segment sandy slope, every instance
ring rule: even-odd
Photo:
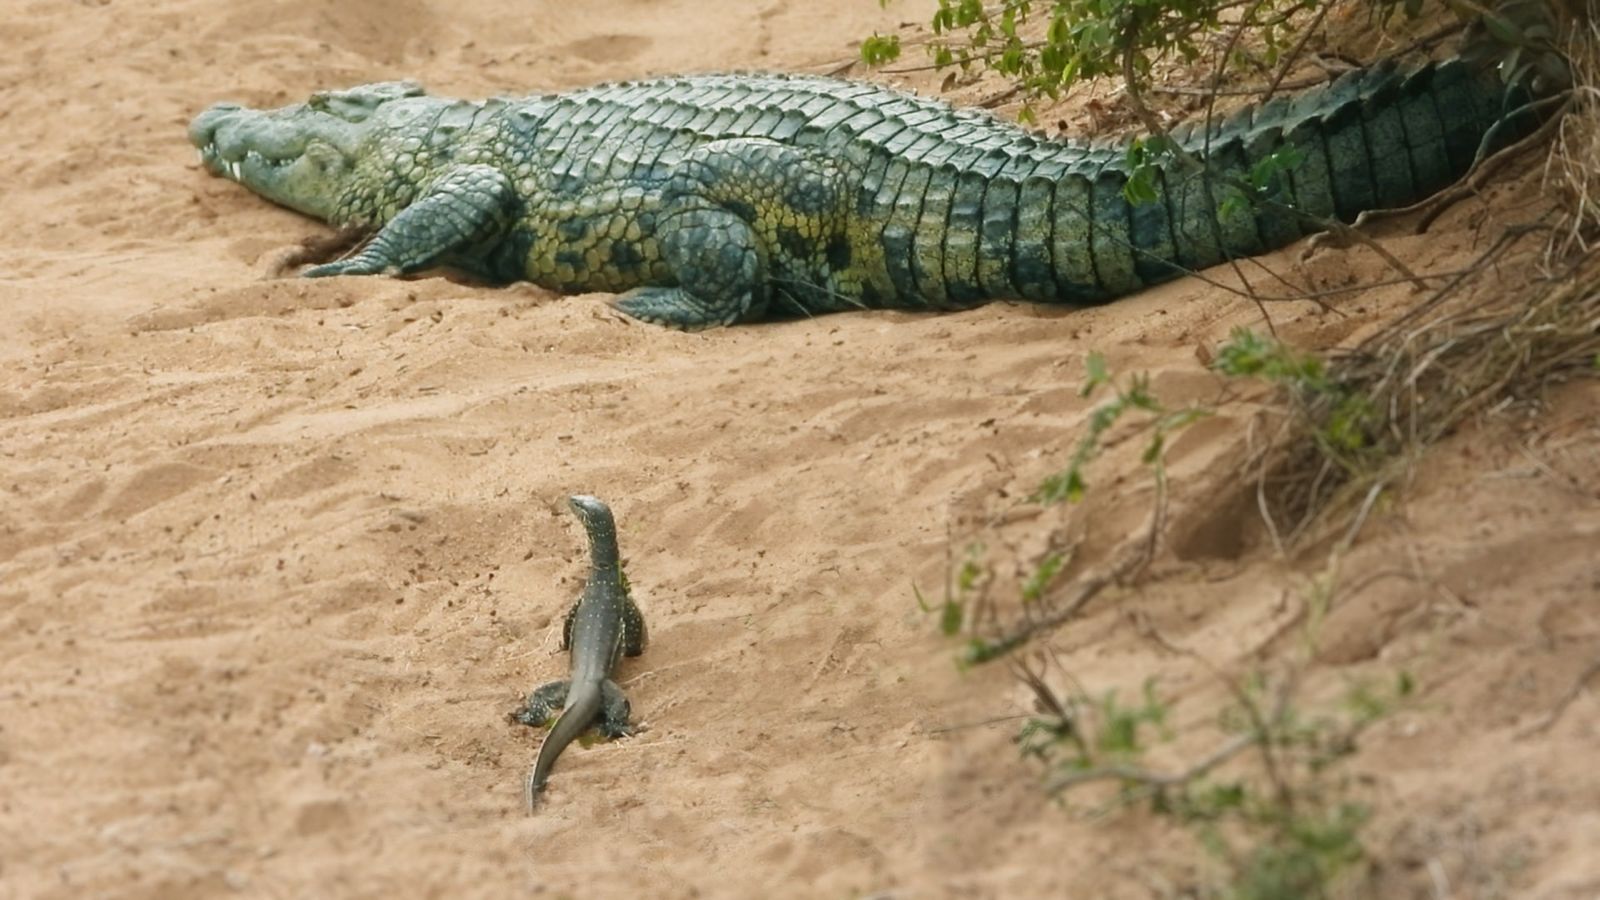
[[[983,530],[1063,460],[1088,409],[1076,392],[1086,353],[1100,348],[1118,371],[1147,370],[1170,403],[1217,396],[1194,351],[1257,319],[1257,309],[1194,281],[1172,284],[1106,308],[1073,311],[1004,304],[948,317],[874,312],[684,336],[620,319],[597,297],[557,298],[525,285],[496,291],[438,279],[304,281],[267,279],[277,253],[320,228],[200,171],[182,134],[192,112],[219,98],[278,104],[314,89],[401,76],[471,97],[667,71],[761,67],[813,70],[852,54],[849,39],[924,17],[930,4],[674,2],[519,3],[373,2],[35,1],[10,6],[0,80],[5,239],[0,250],[0,824],[0,897],[403,896],[808,894],[1162,896],[1182,886],[1196,852],[1166,825],[1138,814],[1089,823],[1050,805],[1007,743],[1016,726],[957,727],[1028,708],[1004,670],[958,673],[909,589],[940,583],[949,533],[1036,541],[1032,519]],[[1461,897],[1600,896],[1600,782],[1592,768],[1600,705],[1585,693],[1541,736],[1517,737],[1559,699],[1600,646],[1598,392],[1581,384],[1556,391],[1541,419],[1507,413],[1463,431],[1425,461],[1404,505],[1381,512],[1345,563],[1347,572],[1397,570],[1333,610],[1321,675],[1329,691],[1363,671],[1417,671],[1424,702],[1374,733],[1352,765],[1371,780],[1394,896],[1426,896],[1433,866]],[[1245,657],[1279,626],[1310,571],[1273,560],[1245,509],[1185,520],[1147,588],[1105,602],[1059,640],[1063,663],[1094,691],[1159,677],[1205,721],[1217,698],[1194,661],[1166,655],[1136,633],[1133,614],[1223,662]],[[523,691],[563,671],[553,626],[582,578],[581,537],[561,498],[582,490],[612,501],[654,644],[622,674],[647,734],[566,755],[540,817],[522,817],[517,792],[538,736],[503,721]],[[1059,525],[1089,563],[1140,523],[1149,495],[1136,466],[1111,462],[1095,500]],[[1274,311],[1287,337],[1324,345],[1361,329],[1408,298],[1396,288],[1346,300],[1337,316],[1299,305]],[[1226,479],[1240,456],[1241,421],[1218,418],[1187,433],[1172,453],[1178,477]],[[1482,201],[1396,247],[1418,266],[1447,265],[1471,247]],[[1361,252],[1330,251],[1301,273],[1322,285],[1377,271]]]

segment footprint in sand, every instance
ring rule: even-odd
[[[66,497],[53,507],[42,511],[42,518],[55,523],[77,520],[85,516],[104,494],[106,489],[106,482],[96,476],[71,488]]]
[[[260,494],[261,499],[268,501],[280,501],[291,500],[340,486],[360,473],[359,467],[348,459],[333,455],[323,455],[294,467],[265,487]]]
[[[148,466],[129,478],[110,500],[105,510],[106,517],[116,520],[124,520],[181,495],[197,485],[217,477],[215,470],[181,462],[172,462]]]
[[[608,34],[573,41],[554,51],[555,55],[561,58],[574,57],[596,63],[614,63],[630,61],[647,51],[655,43],[649,38],[634,35]]]
[[[330,832],[347,830],[351,822],[348,804],[339,798],[308,802],[301,804],[295,818],[295,831],[302,836],[313,836]]]

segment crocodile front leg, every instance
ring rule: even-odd
[[[508,229],[516,199],[515,191],[506,175],[494,167],[477,164],[456,166],[445,173],[425,193],[390,220],[362,250],[348,258],[310,268],[303,273],[306,278],[340,275],[403,274],[413,272],[438,264],[448,254],[469,251],[494,239]]]

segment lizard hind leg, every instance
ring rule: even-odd
[[[634,734],[637,729],[628,722],[631,710],[630,705],[621,688],[614,681],[607,679],[601,685],[603,706],[597,727],[601,734],[610,740]]]
[[[541,727],[564,707],[571,682],[562,680],[548,683],[536,689],[530,694],[522,707],[512,712],[509,717],[514,721],[532,727]]]
[[[625,604],[624,613],[624,654],[628,657],[637,657],[643,653],[648,643],[648,630],[641,612],[630,596]]]

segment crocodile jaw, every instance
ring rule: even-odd
[[[359,126],[301,106],[269,111],[254,110],[220,103],[199,114],[190,125],[188,136],[199,152],[201,162],[211,174],[226,177],[279,204],[317,218],[333,223],[350,184],[355,151],[360,142]]]

